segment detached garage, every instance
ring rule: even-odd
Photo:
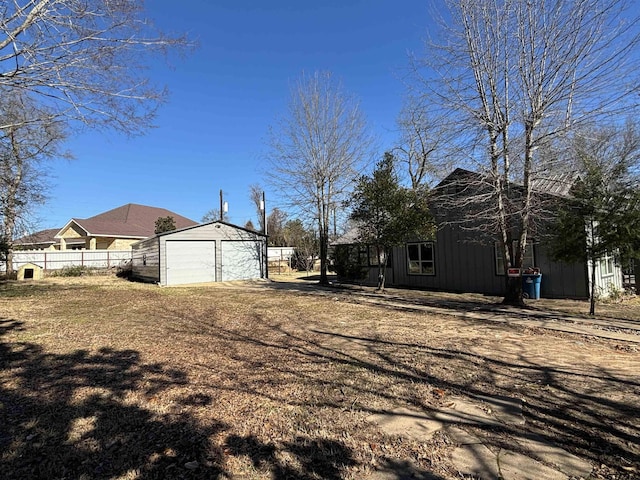
[[[164,286],[261,278],[267,278],[266,265],[267,237],[262,234],[220,221],[216,221],[156,235],[132,245],[132,278],[157,283]]]

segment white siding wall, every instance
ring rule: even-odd
[[[614,290],[619,291],[623,290],[623,276],[621,268],[612,258],[610,262],[602,260],[596,262],[596,274],[595,282],[596,296],[604,298],[608,297]],[[588,261],[588,268],[589,284],[591,289],[591,270],[592,262]]]
[[[215,266],[215,281],[227,280],[231,275],[237,279],[264,278],[264,257],[266,250],[266,237],[223,223],[214,222],[169,233],[159,236],[159,256],[161,260],[160,277],[160,285],[176,284],[171,279],[171,275],[167,273],[167,266],[172,261],[168,258],[171,254],[171,247],[167,248],[168,242],[215,242],[217,250],[214,258]],[[189,262],[193,261],[193,268],[201,268],[210,269],[211,256],[205,252],[200,252]],[[227,242],[240,242],[243,246],[240,252],[236,251],[232,262],[224,260],[225,250],[223,245]],[[187,275],[184,279],[184,283],[193,283]]]

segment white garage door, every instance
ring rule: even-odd
[[[261,278],[261,243],[252,241],[221,241],[222,259],[222,281],[249,279]]]
[[[175,285],[195,283],[212,282],[216,281],[215,255],[216,255],[215,241],[168,241],[166,243],[166,285]]]

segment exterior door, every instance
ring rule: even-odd
[[[166,285],[173,285],[212,282],[216,282],[216,248],[215,241],[204,241],[166,240]]]
[[[222,281],[226,281],[250,279],[261,278],[261,262],[262,258],[261,243],[254,241],[221,241],[222,257]]]

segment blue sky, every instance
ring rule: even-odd
[[[167,104],[161,107],[153,129],[141,137],[128,138],[122,135],[92,131],[74,135],[67,144],[76,160],[52,162],[53,186],[48,203],[36,212],[39,228],[62,227],[71,217],[86,218],[127,203],[137,203],[165,208],[198,221],[210,209],[218,206],[220,188],[229,204],[230,221],[242,225],[249,219],[256,221],[254,209],[248,198],[249,185],[257,183],[265,186],[268,208],[276,206],[276,192],[271,192],[263,179],[265,140],[268,129],[286,110],[290,86],[303,72],[330,71],[342,81],[345,90],[357,97],[382,150],[392,145],[395,120],[401,106],[404,89],[401,79],[408,67],[408,51],[420,52],[430,21],[428,2],[421,0],[269,0],[188,0],[179,3],[174,0],[147,0],[148,15],[165,31],[186,34],[200,46],[185,58],[172,59],[172,68],[155,63],[149,73],[155,83],[167,86],[171,93]]]

